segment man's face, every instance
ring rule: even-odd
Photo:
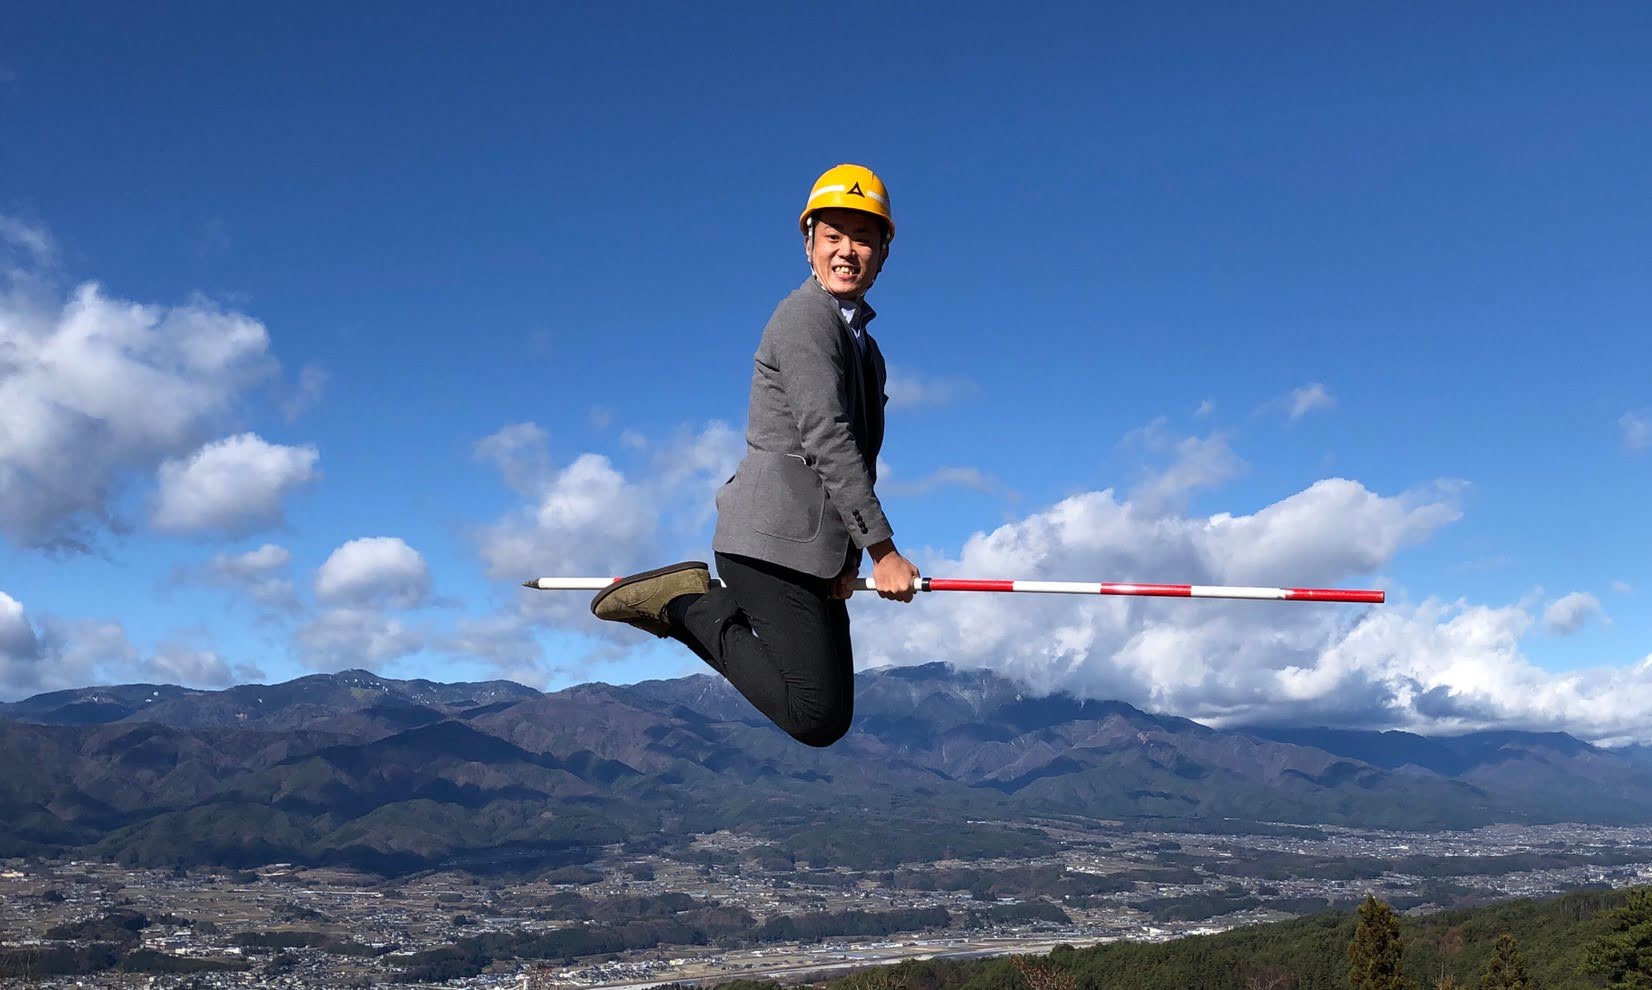
[[[841,299],[858,299],[871,287],[885,258],[882,223],[875,217],[861,211],[833,208],[815,213],[812,247],[807,247],[811,266],[817,279],[831,294]]]

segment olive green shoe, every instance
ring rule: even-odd
[[[673,599],[684,594],[704,594],[710,590],[710,577],[708,565],[700,561],[687,561],[628,576],[603,589],[592,599],[591,610],[599,619],[624,622],[660,637],[666,637],[671,629],[665,606]]]

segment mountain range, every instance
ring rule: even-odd
[[[728,828],[772,843],[771,856],[794,863],[887,867],[906,860],[1038,853],[1053,841],[1023,823],[1036,818],[1082,818],[1232,829],[1323,823],[1411,829],[1459,828],[1502,821],[1577,821],[1624,824],[1652,821],[1652,762],[1642,750],[1612,751],[1558,733],[1486,732],[1446,738],[1389,732],[1262,727],[1224,731],[1117,702],[1039,695],[989,671],[932,664],[861,672],[854,729],[829,750],[804,748],[767,724],[726,682],[706,675],[620,686],[594,683],[546,694],[508,681],[451,684],[392,680],[357,670],[211,692],[164,685],[128,685],[53,692],[0,708],[0,855],[98,855],[136,864],[343,863],[387,873],[454,865],[480,870],[552,868],[587,861],[617,843],[635,851],[686,850],[694,834]]]

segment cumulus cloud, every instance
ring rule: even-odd
[[[1289,419],[1295,420],[1312,411],[1333,408],[1336,401],[1323,384],[1314,382],[1293,390],[1287,398]]]
[[[888,406],[894,409],[944,405],[972,397],[979,391],[972,382],[959,379],[943,379],[925,378],[891,368],[887,378],[885,391],[888,397]]]
[[[1356,674],[1389,687],[1389,717],[1380,723],[1437,732],[1459,732],[1493,727],[1562,730],[1604,744],[1652,740],[1646,726],[1646,712],[1652,709],[1652,656],[1628,667],[1600,667],[1551,674],[1531,663],[1520,650],[1521,636],[1533,625],[1534,616],[1520,606],[1492,607],[1430,601],[1416,607],[1376,611],[1344,635],[1328,644],[1316,669],[1328,689]]]
[[[1605,616],[1602,607],[1596,596],[1583,592],[1572,592],[1554,601],[1545,609],[1543,619],[1549,630],[1558,635],[1568,635],[1577,631],[1590,619]]]
[[[23,546],[85,549],[101,528],[121,526],[113,507],[126,484],[165,461],[191,451],[229,416],[244,391],[272,370],[265,327],[255,319],[202,298],[171,308],[108,297],[96,283],[84,283],[65,295],[55,287],[51,272],[38,270],[51,246],[44,233],[11,220],[2,235],[9,243],[21,243],[30,255],[27,265],[0,265],[0,534]]]
[[[1641,451],[1652,447],[1652,416],[1643,410],[1633,410],[1624,413],[1618,421],[1625,447],[1632,451]]]
[[[353,668],[375,669],[383,663],[414,653],[423,648],[426,638],[424,633],[409,627],[400,620],[374,608],[341,607],[326,610],[301,626],[295,634],[295,645],[302,662],[312,669],[330,672]]]
[[[422,555],[399,537],[370,537],[351,540],[334,550],[316,573],[314,586],[317,599],[325,604],[339,606],[382,606],[413,609],[427,603],[431,588],[431,578],[428,566]]]
[[[217,532],[229,536],[241,536],[281,524],[284,499],[316,479],[318,452],[313,446],[297,447],[271,444],[250,432],[206,444],[186,458],[165,460],[158,469],[158,488],[150,522],[158,530],[175,533]]]

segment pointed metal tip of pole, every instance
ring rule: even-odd
[[[529,580],[521,583],[523,587],[537,590],[537,580]]]

